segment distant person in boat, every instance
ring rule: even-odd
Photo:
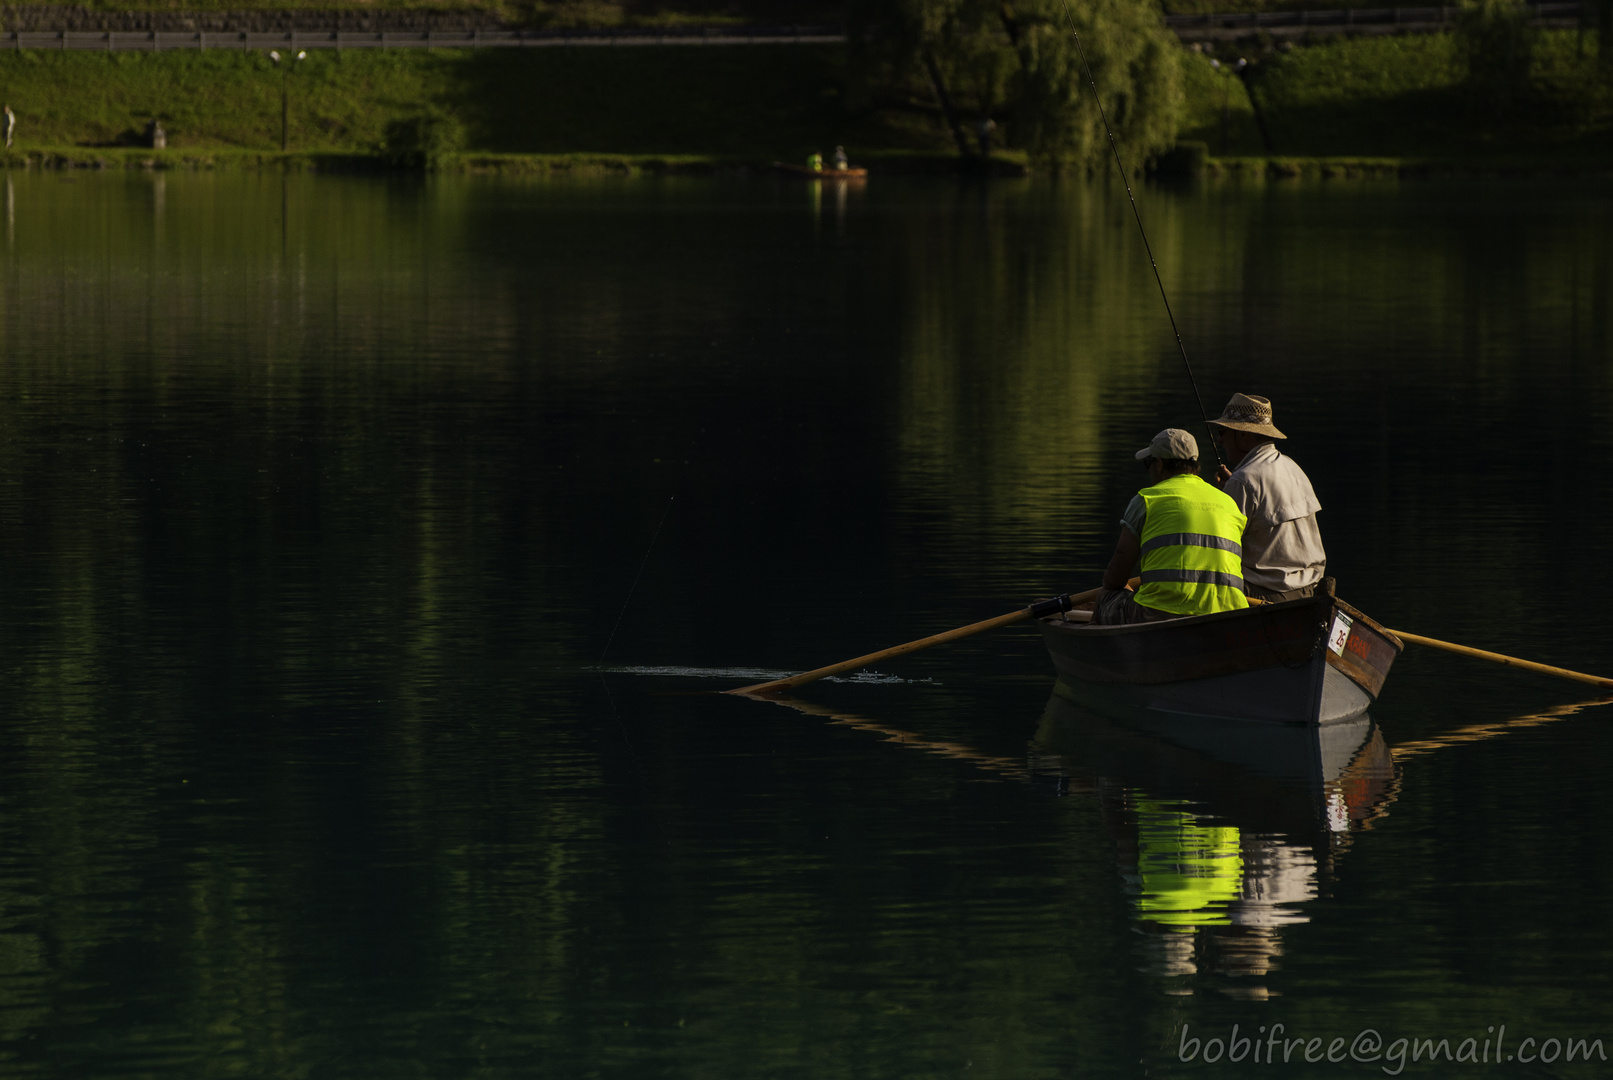
[[[1321,507],[1307,476],[1297,464],[1278,450],[1276,441],[1287,437],[1273,425],[1272,403],[1264,397],[1234,393],[1220,418],[1209,422],[1216,427],[1226,462],[1217,472],[1217,483],[1248,518],[1242,541],[1246,595],[1271,602],[1311,596],[1324,575],[1327,562],[1316,517]]]
[[[1247,608],[1241,573],[1241,539],[1247,521],[1231,498],[1200,478],[1197,442],[1189,432],[1169,427],[1156,435],[1149,445],[1134,455],[1138,461],[1146,461],[1150,483],[1133,498],[1123,514],[1119,540],[1107,568],[1093,622],[1110,625],[1129,624]],[[1140,559],[1141,584],[1134,593],[1127,583]]]
[[[807,167],[814,172],[821,172],[823,168],[823,159],[821,154],[813,153],[807,157]]]
[[[831,160],[834,169],[838,171],[845,171],[848,167],[848,158],[843,146],[837,145]]]

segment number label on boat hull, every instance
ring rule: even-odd
[[[1329,637],[1328,644],[1330,650],[1336,655],[1342,656],[1350,635],[1353,620],[1343,612],[1336,612]]]

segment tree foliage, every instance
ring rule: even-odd
[[[403,168],[431,171],[436,169],[448,155],[463,148],[465,141],[464,127],[456,117],[440,109],[429,108],[414,115],[396,119],[388,123],[385,132],[385,152],[394,165]]]
[[[1457,13],[1456,32],[1458,48],[1466,63],[1468,93],[1475,106],[1486,112],[1504,112],[1528,99],[1537,32],[1531,23],[1531,14],[1522,0],[1464,0]]]
[[[1598,42],[1598,65],[1604,77],[1613,77],[1613,0],[1596,0],[1582,10],[1582,26],[1587,23],[1596,29]]]
[[[1131,167],[1173,144],[1182,104],[1182,50],[1165,27],[1156,0],[1077,0],[1066,8],[1064,0],[853,0],[849,13],[854,93],[869,103],[901,96],[930,96],[940,104],[964,152],[963,129],[989,117],[1002,125],[1001,137],[1039,159],[1095,168],[1108,151],[1099,114],[1083,69],[1072,25],[1079,36],[1104,110]]]

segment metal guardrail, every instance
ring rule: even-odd
[[[462,48],[628,46],[698,46],[844,43],[845,31],[836,27],[791,27],[711,28],[691,31],[630,29],[624,30],[557,31],[492,30],[399,32],[395,31],[293,30],[274,32],[194,31],[15,31],[0,34],[0,49],[22,49],[100,51],[157,51],[223,49],[248,50],[285,49]]]
[[[15,31],[0,33],[0,49],[111,51],[330,49],[456,48],[764,45],[769,44],[840,44],[847,40],[844,28],[832,26],[776,26],[653,30],[643,29],[548,31],[531,30],[369,31],[324,30],[250,31]],[[1410,8],[1353,8],[1319,11],[1283,11],[1166,15],[1165,25],[1177,33],[1216,30],[1418,26],[1441,25],[1454,21],[1457,6]],[[1584,6],[1578,2],[1543,2],[1528,5],[1534,19],[1543,21],[1579,18]]]
[[[1166,26],[1173,30],[1293,27],[1331,27],[1444,24],[1454,21],[1458,8],[1452,5],[1437,7],[1397,8],[1356,8],[1322,11],[1274,11],[1251,13],[1217,13],[1165,16]],[[1581,15],[1583,4],[1575,3],[1540,3],[1528,5],[1532,18],[1539,20],[1572,18]]]

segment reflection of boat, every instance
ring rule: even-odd
[[[1380,732],[1367,713],[1326,726],[1250,724],[1241,720],[1181,716],[1140,710],[1124,717],[1097,713],[1083,706],[1079,690],[1061,678],[1045,710],[1036,737],[1040,771],[1078,761],[1087,769],[1127,784],[1143,786],[1160,797],[1189,800],[1246,829],[1298,838],[1323,837],[1330,844],[1379,817],[1393,789],[1394,761]]]
[[[1393,634],[1332,594],[1332,579],[1326,579],[1313,597],[1229,612],[1127,626],[1101,626],[1057,616],[1042,620],[1044,638],[1061,677],[1079,688],[1082,700],[1095,708],[1136,709],[1201,716],[1329,724],[1361,715],[1375,700],[1402,645]]]
[[[1061,680],[1044,712],[1031,753],[1032,771],[1096,793],[1145,937],[1149,971],[1162,976],[1190,976],[1208,968],[1227,976],[1260,978],[1272,970],[1282,952],[1281,927],[1309,921],[1302,906],[1316,897],[1318,876],[1347,848],[1351,831],[1368,828],[1394,796],[1397,773],[1381,734],[1366,714],[1325,726],[1251,725],[1244,721],[1139,712],[1124,720],[1083,709],[1074,699],[1076,690]],[[1265,997],[1263,986],[1240,984],[1221,988],[1234,996]]]
[[[817,180],[842,180],[866,178],[867,168],[835,169],[831,168],[817,169],[775,161],[771,164],[775,170],[788,175]]]

